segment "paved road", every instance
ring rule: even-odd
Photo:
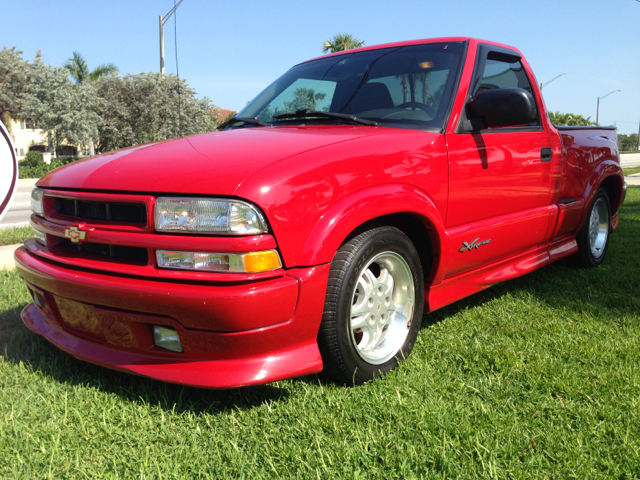
[[[625,154],[621,155],[621,166],[624,168],[628,168],[633,167],[640,166],[640,153],[636,153],[638,154]]]
[[[31,213],[30,206],[30,194],[36,180],[25,179],[27,180],[19,180],[16,191],[9,209],[0,223],[0,228],[4,228],[28,225]]]

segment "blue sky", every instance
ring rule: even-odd
[[[177,32],[180,75],[202,96],[208,96],[217,106],[238,110],[287,69],[298,62],[320,55],[323,42],[338,32],[350,32],[370,45],[403,40],[447,36],[472,36],[514,45],[524,53],[541,83],[563,73],[568,73],[543,89],[546,104],[549,110],[578,113],[595,118],[597,97],[621,89],[601,102],[600,123],[617,123],[620,133],[637,133],[640,116],[640,4],[637,0],[527,1],[440,1],[383,0],[264,1],[248,0],[242,1],[184,0],[177,12]],[[3,12],[0,30],[0,46],[17,46],[29,60],[41,49],[45,63],[61,66],[76,50],[84,55],[91,68],[103,62],[114,62],[124,74],[159,70],[158,17],[173,8],[173,0],[59,0],[53,1],[7,0],[2,3]],[[172,18],[165,26],[165,52],[167,73],[175,73],[174,26]]]

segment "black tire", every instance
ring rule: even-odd
[[[419,256],[412,242],[403,232],[393,227],[378,227],[360,234],[343,245],[337,252],[332,262],[328,283],[325,306],[318,338],[318,342],[324,365],[324,373],[335,382],[348,385],[361,384],[391,371],[410,353],[414,345],[421,325],[424,303],[424,280]],[[372,279],[371,289],[365,292],[367,279]],[[352,313],[360,309],[366,309],[366,313]],[[359,322],[363,322],[363,328],[353,327]],[[380,293],[382,288],[387,288],[386,293]],[[383,338],[376,347],[377,338]],[[371,342],[371,346],[363,344]]]
[[[583,225],[576,238],[578,246],[578,252],[575,258],[578,265],[587,268],[592,268],[601,264],[604,260],[609,244],[611,215],[609,198],[605,190],[600,188],[596,193],[592,201]]]

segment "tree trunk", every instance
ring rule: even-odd
[[[88,138],[89,150],[89,156],[94,156],[95,154],[94,144],[92,136]]]

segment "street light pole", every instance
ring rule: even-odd
[[[178,7],[179,7],[183,0],[180,0],[164,17],[159,15],[159,24],[160,46],[160,71],[163,75],[165,73],[164,50],[164,33],[163,26],[175,12]]]
[[[598,97],[597,104],[597,110],[596,121],[596,125],[599,126],[599,106],[600,100],[605,98],[610,95],[617,92],[621,92],[621,90],[615,90],[611,92],[610,92],[604,96],[600,97]]]
[[[566,73],[563,73],[544,83],[540,83],[540,89],[541,91],[543,87],[549,84],[560,77],[564,75],[566,75]]]

